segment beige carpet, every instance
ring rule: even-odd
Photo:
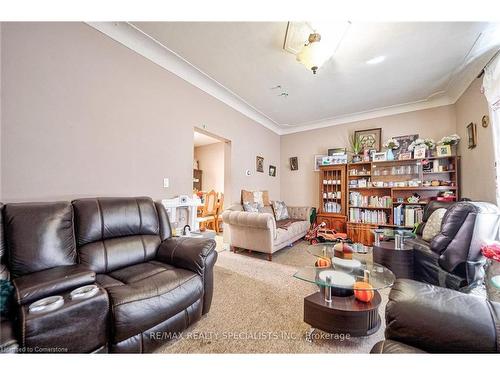
[[[243,252],[235,254],[228,251],[221,251],[215,267],[215,288],[211,311],[198,322],[182,333],[182,336],[159,349],[159,353],[368,353],[374,344],[383,339],[384,323],[379,331],[371,336],[362,338],[326,337],[327,334],[317,331],[312,343],[305,342],[305,334],[309,327],[303,320],[303,298],[317,290],[316,286],[291,277],[299,266],[312,264],[312,258],[305,250],[308,243],[300,242],[294,246],[284,249],[274,254],[272,263],[265,260],[265,255]],[[383,301],[379,309],[382,318],[389,290],[382,290]]]

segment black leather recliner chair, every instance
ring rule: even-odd
[[[172,238],[167,215],[161,204],[156,204],[149,198],[97,198],[79,200],[72,202],[6,204],[2,211],[4,225],[6,254],[15,290],[17,312],[13,326],[22,352],[33,352],[33,348],[43,351],[74,352],[151,352],[172,337],[171,333],[182,331],[210,310],[213,288],[213,267],[217,257],[214,240]],[[63,295],[65,303],[61,308],[50,312],[35,314],[28,311],[29,305],[36,300],[53,295]],[[75,288],[95,283],[99,286],[98,294],[86,300],[72,300],[68,294]],[[5,333],[2,328],[2,343]]]
[[[378,343],[372,348],[371,353],[500,353],[500,303],[489,301],[482,297],[463,293],[453,290],[411,280],[399,279],[394,285],[389,296],[389,301],[386,307],[386,321],[385,340]]]
[[[478,202],[462,201],[451,204],[445,204],[433,201],[427,205],[424,214],[424,223],[417,228],[417,239],[407,240],[406,244],[414,248],[414,275],[416,280],[457,290],[474,284],[481,280],[484,276],[483,266],[484,262],[480,249],[484,241],[498,239],[500,224],[500,211],[497,206],[484,202]],[[438,208],[448,208],[442,222],[441,232],[429,242],[424,241],[421,236],[425,223],[429,217]]]

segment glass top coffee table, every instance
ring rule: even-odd
[[[294,274],[295,278],[318,285],[320,291],[304,298],[304,321],[313,327],[332,333],[347,333],[353,336],[365,336],[373,334],[379,329],[381,322],[378,312],[378,307],[382,301],[378,290],[391,287],[395,281],[395,275],[387,268],[372,261],[372,248],[364,249],[369,251],[358,252],[356,250],[350,255],[334,251],[334,243],[322,243],[308,246],[307,252],[311,255],[311,265],[302,267]]]

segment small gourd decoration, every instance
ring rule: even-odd
[[[315,263],[315,266],[319,268],[326,268],[331,266],[331,263],[329,259],[325,258],[318,258]]]

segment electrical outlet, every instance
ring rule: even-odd
[[[168,188],[169,186],[169,178],[164,178],[163,181],[163,186],[164,188]]]

